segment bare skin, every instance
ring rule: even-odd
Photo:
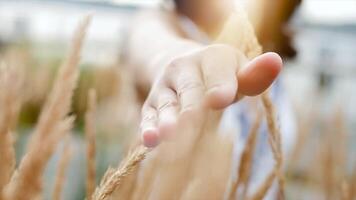
[[[129,58],[136,71],[140,76],[140,82],[151,89],[142,109],[141,132],[144,145],[148,147],[155,147],[168,135],[175,132],[177,121],[179,117],[188,111],[202,105],[207,109],[223,109],[237,101],[237,96],[252,96],[260,94],[268,88],[276,78],[282,67],[282,61],[279,55],[275,53],[266,53],[250,61],[240,52],[227,45],[220,44],[204,45],[185,37],[180,31],[177,25],[177,15],[157,11],[143,14],[135,21],[135,27],[132,31],[130,42]],[[215,24],[223,24],[227,16],[231,11],[231,1],[225,0],[226,6],[215,6],[218,0],[203,1],[199,0],[191,1],[193,5],[186,15],[213,37],[221,26]],[[215,20],[214,27],[210,27],[205,19],[208,15]],[[198,9],[204,1],[206,8],[191,12],[195,5]]]

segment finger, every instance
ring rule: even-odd
[[[180,108],[179,112],[182,113],[198,107],[202,102],[205,91],[205,87],[203,83],[201,75],[201,71],[195,63],[183,63],[178,64],[182,70],[176,70],[171,72],[170,74],[173,75],[170,80],[169,84],[175,91],[179,102]]]
[[[173,90],[169,88],[164,88],[166,89],[162,89],[160,96],[158,99],[157,106],[158,116],[159,120],[158,125],[159,133],[159,137],[165,139],[171,138],[171,136],[175,134],[176,130],[177,118],[179,107],[179,105],[176,94]]]
[[[257,57],[251,61],[243,68],[238,72],[237,77],[238,77],[239,93],[249,96],[254,96],[259,94],[266,90],[273,82],[277,77],[282,68],[283,63],[281,58],[278,54],[270,52],[271,53],[266,53],[261,55]]]
[[[227,47],[225,52],[221,48],[214,50],[213,47],[208,51],[204,54],[201,65],[203,77],[207,92],[206,95],[206,103],[210,108],[220,109],[225,107],[229,105],[234,101],[238,87],[236,74],[238,66],[237,60],[241,61],[246,59],[241,53],[240,56],[241,58],[236,59],[236,52],[233,48],[229,49]]]
[[[146,147],[154,147],[158,145],[159,141],[158,129],[157,127],[158,117],[156,109],[150,105],[144,105],[142,111],[141,127],[140,125],[143,143]]]

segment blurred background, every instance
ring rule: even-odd
[[[89,30],[83,50],[80,83],[75,95],[73,111],[77,116],[77,125],[74,132],[75,154],[70,164],[68,179],[65,188],[65,199],[83,199],[85,191],[84,178],[85,169],[83,133],[83,113],[85,112],[87,91],[90,87],[96,88],[99,96],[99,105],[97,115],[98,145],[97,160],[99,178],[109,165],[117,165],[130,140],[137,130],[139,103],[132,78],[122,62],[128,29],[133,16],[140,8],[159,8],[169,3],[157,0],[0,0],[0,62],[8,65],[22,68],[25,72],[26,88],[22,94],[25,100],[21,113],[16,146],[18,159],[20,159],[26,145],[28,134],[33,126],[50,86],[56,69],[64,58],[75,27],[79,19],[87,13],[94,13],[94,18]],[[274,50],[285,56],[285,67],[281,77],[298,119],[299,134],[296,151],[291,155],[299,162],[288,165],[287,192],[288,199],[318,199],[320,179],[308,180],[308,174],[323,169],[311,169],[312,162],[318,162],[316,158],[319,153],[311,153],[323,148],[317,145],[325,138],[337,142],[342,140],[340,148],[344,148],[346,174],[353,171],[352,166],[356,160],[356,0],[299,0],[264,2],[260,0],[255,0],[257,5],[261,4],[264,11],[274,12],[274,4],[278,4],[277,14],[267,18],[267,22],[261,22],[269,27],[257,30],[261,41],[266,50]],[[52,184],[60,152],[58,152],[51,161],[46,172],[46,181]],[[236,0],[236,5],[247,5],[249,0]],[[53,186],[46,183],[47,199]],[[256,15],[250,6],[251,20]],[[273,45],[268,42],[274,40]]]

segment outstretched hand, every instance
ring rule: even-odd
[[[259,56],[250,61],[240,52],[227,45],[215,44],[193,50],[173,59],[156,78],[154,83],[142,109],[141,132],[144,145],[148,147],[154,147],[158,145],[160,141],[169,136],[175,134],[179,117],[188,111],[202,105],[208,109],[223,109],[235,102],[243,96],[252,96],[260,94],[268,88],[276,78],[282,67],[282,61],[279,55],[275,53],[266,53]]]

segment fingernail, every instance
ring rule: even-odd
[[[150,148],[155,147],[159,144],[159,140],[158,131],[156,128],[151,128],[144,130],[142,135],[143,139],[143,143],[146,147]]]
[[[222,86],[217,86],[212,88],[208,90],[207,95],[207,103],[206,101],[207,106],[217,109],[221,109],[224,108],[232,103],[234,99],[236,91],[235,87],[234,87],[227,85],[220,85]]]

